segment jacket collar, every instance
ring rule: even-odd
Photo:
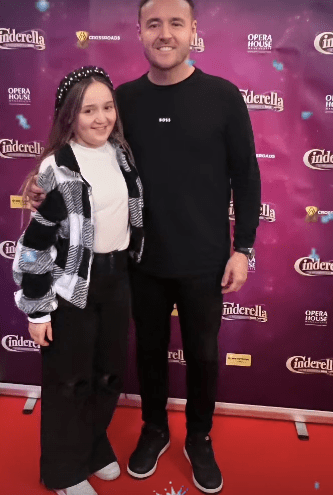
[[[73,151],[70,145],[68,143],[65,145],[59,150],[55,152],[55,160],[58,167],[64,166],[71,170],[71,171],[80,173],[80,169],[77,161]]]

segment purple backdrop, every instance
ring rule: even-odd
[[[333,114],[333,91],[331,83],[333,58],[332,9],[323,3],[285,0],[278,2],[235,0],[231,1],[205,0],[198,3],[198,36],[189,61],[205,71],[229,79],[241,89],[249,107],[262,177],[262,217],[256,244],[256,261],[250,265],[249,281],[240,292],[226,297],[220,339],[221,361],[218,400],[224,402],[332,411],[333,402],[331,391],[332,361],[332,280],[333,268],[331,243],[333,224],[332,202],[333,150],[330,137]],[[29,339],[25,317],[14,307],[11,260],[20,230],[21,209],[15,197],[23,180],[35,163],[34,156],[45,142],[51,122],[55,90],[60,79],[69,71],[86,64],[100,65],[108,71],[115,85],[139,77],[148,67],[136,34],[137,0],[64,0],[60,2],[14,0],[2,7],[2,27],[0,31],[0,56],[3,69],[0,84],[0,161],[2,185],[0,196],[0,266],[1,272],[0,381],[8,383],[40,384],[40,356]],[[170,348],[170,397],[185,398],[185,365],[183,361],[177,316],[173,318],[173,330]],[[131,327],[128,374],[125,393],[138,393],[135,368],[134,331]],[[226,354],[251,355],[251,364],[246,356],[231,356],[227,366]],[[94,39],[86,39],[87,34],[76,35],[81,31],[88,32]]]

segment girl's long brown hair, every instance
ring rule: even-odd
[[[116,120],[111,134],[108,139],[110,143],[121,146],[133,162],[133,156],[129,146],[125,139],[123,131],[123,127],[120,119],[115,97],[115,92],[113,88],[106,79],[101,76],[93,75],[93,76],[83,79],[77,83],[71,88],[59,110],[55,112],[52,126],[46,147],[33,170],[29,173],[22,186],[23,193],[23,202],[28,204],[29,199],[27,193],[32,178],[38,173],[41,162],[47,157],[53,154],[60,149],[74,137],[74,129],[75,123],[82,106],[83,97],[89,85],[95,82],[100,82],[106,85],[111,92],[116,110]]]

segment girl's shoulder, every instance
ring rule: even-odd
[[[51,166],[54,170],[55,165],[56,167],[55,155],[53,154],[48,156],[41,162],[38,173],[41,174],[45,173],[47,169]]]
[[[53,154],[46,157],[41,163],[39,168],[37,181],[37,185],[41,188],[47,193],[54,189],[57,185],[57,181],[56,177],[57,173],[56,171],[57,167],[54,154]]]

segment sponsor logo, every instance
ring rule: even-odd
[[[76,34],[78,40],[77,45],[78,48],[80,48],[84,49],[88,47],[91,40],[104,41],[118,41],[121,39],[120,36],[100,35],[89,35],[89,32],[85,31],[77,31]]]
[[[241,366],[250,367],[251,365],[251,355],[241,354],[227,353],[226,358],[226,365],[229,366]]]
[[[263,204],[261,205],[260,212],[260,217],[259,215],[260,220],[264,220],[270,222],[275,222],[276,218],[275,210],[271,208],[269,204]],[[233,202],[231,201],[230,205],[229,206],[229,219],[231,220],[235,220],[235,215]]]
[[[204,52],[205,48],[205,46],[203,38],[198,37],[198,34],[196,33],[195,37],[191,46],[191,49],[194,51],[199,53]]]
[[[2,241],[4,242],[0,243],[0,255],[8,259],[14,259],[15,255],[16,247],[16,242],[12,241]]]
[[[317,51],[324,54],[333,54],[333,32],[325,32],[316,36],[315,40],[314,41],[314,45]]]
[[[168,361],[171,363],[177,363],[182,365],[186,365],[186,360],[185,362],[183,351],[182,349],[179,349],[175,351],[168,351]]]
[[[76,35],[78,39],[78,41],[77,46],[80,48],[87,48],[89,43],[89,33],[85,31],[78,31],[77,33],[76,31]]]
[[[250,273],[254,273],[256,270],[256,260],[254,256],[252,259],[248,259],[248,272]]]
[[[314,260],[316,259],[308,257],[304,257],[297,260],[294,265],[295,270],[300,274],[306,276],[318,276],[333,275],[333,261],[320,262],[320,259]]]
[[[328,223],[332,218],[333,220],[333,211],[320,210],[315,206],[309,206],[305,208],[305,209],[307,213],[305,221],[309,223],[317,222],[318,220],[318,216],[321,216],[321,222],[324,223]]]
[[[318,208],[314,206],[309,206],[305,208],[307,213],[306,220],[306,222],[317,222],[318,216]]]
[[[0,49],[11,49],[28,48],[32,48],[38,50],[45,50],[45,42],[44,35],[40,34],[39,30],[28,30],[17,34],[15,29],[0,28]]]
[[[328,322],[328,315],[327,311],[312,311],[308,310],[306,311],[305,312],[305,325],[316,326],[327,326]]]
[[[8,100],[10,105],[30,105],[31,103],[31,96],[30,89],[28,88],[8,88]]]
[[[10,208],[19,209],[21,209],[28,208],[28,207],[27,203],[23,201],[23,196],[11,195],[10,198]]]
[[[270,52],[272,49],[272,37],[271,35],[263,34],[249,34],[248,37],[248,52],[251,53],[261,53]]]
[[[292,372],[296,373],[307,374],[326,374],[332,377],[333,373],[333,360],[332,358],[317,360],[319,361],[312,360],[311,357],[307,358],[304,356],[293,356],[287,360],[286,365],[287,369]]]
[[[0,139],[0,157],[5,158],[24,158],[37,157],[41,155],[44,150],[40,143],[35,141],[27,144],[20,144],[18,140],[6,139]]]
[[[333,155],[331,151],[327,151],[324,149],[313,149],[305,153],[303,160],[304,164],[308,167],[315,170],[333,170]]]
[[[7,335],[2,338],[1,343],[5,350],[12,352],[39,352],[41,346],[37,344],[32,340],[24,340],[22,336],[20,337],[17,335]]]
[[[256,305],[249,307],[243,307],[238,303],[237,305],[233,302],[223,302],[223,312],[222,319],[227,320],[241,320],[239,319],[254,320],[260,322],[267,322],[268,319],[266,310],[264,310],[262,305]]]
[[[276,155],[264,154],[256,154],[256,157],[259,159],[275,159],[276,157]]]
[[[284,110],[284,102],[282,97],[279,97],[277,92],[273,91],[262,94],[255,94],[253,90],[249,91],[247,88],[246,90],[240,89],[240,90],[248,109],[251,110],[271,110],[275,111],[280,112]]]
[[[333,113],[333,95],[326,95],[326,105],[325,112],[328,113]]]
[[[171,122],[171,118],[159,118],[159,122],[164,122],[162,123]]]

